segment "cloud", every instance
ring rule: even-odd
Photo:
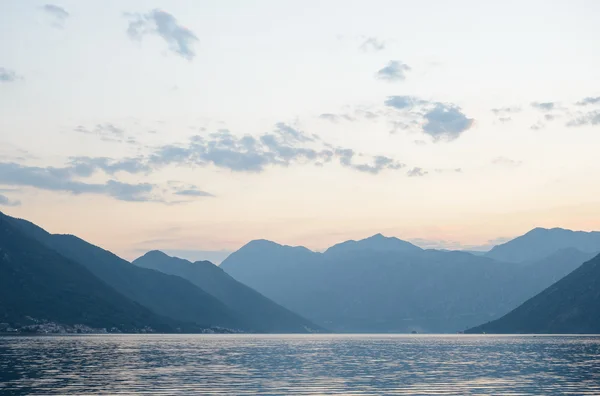
[[[530,129],[535,130],[539,130],[543,129],[545,125],[542,123],[541,122],[537,122],[537,123],[530,126]]]
[[[406,166],[404,164],[385,156],[374,156],[370,163],[366,163],[356,164],[352,162],[355,155],[352,150],[345,149],[340,151],[345,152],[340,158],[340,165],[351,168],[360,172],[375,174],[377,174],[386,169],[397,170]]]
[[[500,156],[495,158],[491,161],[493,165],[498,165],[510,167],[516,167],[521,165],[523,161],[519,161],[513,160],[509,158]]]
[[[460,107],[453,105],[437,103],[434,108],[428,111],[423,115],[426,122],[423,126],[423,132],[433,137],[435,141],[442,140],[451,141],[459,137],[462,133],[471,128],[475,120],[467,117],[462,111]]]
[[[132,174],[145,173],[149,173],[151,170],[150,166],[144,163],[142,158],[126,158],[119,160],[115,160],[105,157],[74,157],[69,161],[75,175],[85,177],[91,176],[95,171],[99,169],[110,175],[120,172],[124,172]]]
[[[506,123],[512,121],[512,118],[510,117],[499,117],[498,120],[502,123]]]
[[[600,109],[595,111],[591,111],[580,115],[568,121],[566,124],[567,127],[576,127],[588,125],[600,125]]]
[[[159,167],[168,165],[203,166],[211,165],[235,172],[247,172],[260,173],[270,166],[280,166],[285,167],[295,164],[311,164],[319,167],[335,159],[339,160],[341,165],[361,172],[376,174],[386,169],[401,169],[405,164],[384,156],[365,156],[350,149],[339,147],[335,148],[329,144],[285,123],[277,123],[272,131],[256,137],[248,135],[236,136],[227,130],[221,130],[206,137],[200,136],[193,136],[187,146],[178,146],[170,145],[159,147],[149,156],[148,164],[153,167]],[[355,161],[359,157],[366,157],[367,161],[359,162]]]
[[[42,8],[46,13],[48,15],[52,18],[52,25],[57,28],[63,28],[65,23],[68,18],[70,14],[63,8],[59,6],[52,4],[45,4]]]
[[[554,102],[532,102],[531,105],[532,107],[537,109],[541,111],[550,111],[556,108],[556,103]]]
[[[367,37],[361,44],[359,48],[364,52],[373,51],[375,52],[380,51],[385,49],[386,45],[385,41],[379,39],[375,37]]]
[[[182,196],[199,197],[214,197],[214,195],[210,193],[204,191],[193,189],[187,189],[183,190],[177,191],[174,194]]]
[[[101,141],[109,142],[124,143],[136,145],[140,145],[137,139],[132,136],[126,136],[125,130],[111,123],[102,123],[98,124],[91,128],[86,127],[82,125],[79,125],[73,129],[75,132],[88,135],[95,136],[99,137]]]
[[[502,116],[504,115],[517,113],[522,111],[521,107],[515,106],[513,107],[492,108],[491,110],[495,115]]]
[[[15,71],[1,67],[0,68],[0,83],[8,83],[17,81],[21,79],[21,78]]]
[[[587,97],[583,99],[580,101],[576,102],[576,105],[581,106],[592,105],[596,104],[600,104],[600,96],[598,97]]]
[[[386,106],[394,108],[399,110],[410,109],[414,107],[419,105],[426,104],[427,102],[412,96],[391,96],[386,99],[384,103]]]
[[[439,102],[432,102],[411,96],[390,96],[385,100],[384,104],[399,111],[399,114],[405,116],[408,120],[392,121],[394,128],[393,133],[399,129],[410,129],[416,125],[420,125],[422,132],[433,137],[434,142],[443,141],[451,141],[456,139],[464,132],[472,127],[474,119],[468,117],[464,114],[459,106],[451,104]]]
[[[86,134],[99,136],[104,140],[112,141],[120,139],[124,137],[124,130],[118,127],[111,123],[104,123],[102,124],[97,124],[93,129],[89,129],[81,125],[74,128],[75,132]]]
[[[11,200],[7,197],[1,194],[0,195],[0,206],[20,206],[21,204],[21,202],[17,200]]]
[[[412,177],[420,177],[425,176],[428,172],[419,167],[414,167],[407,172],[407,176]]]
[[[403,81],[406,77],[405,73],[411,70],[411,67],[399,61],[391,60],[386,66],[381,69],[376,73],[376,77],[381,80],[392,82],[397,81]]]
[[[75,176],[79,176],[76,169],[72,167],[57,168],[53,167],[34,167],[26,166],[14,163],[0,163],[0,184],[15,186],[27,186],[45,190],[69,192],[76,195],[83,194],[93,194],[106,195],[122,201],[161,201],[153,195],[154,185],[146,183],[134,184],[123,183],[118,181],[112,180],[99,184],[100,183],[93,184],[74,180]],[[81,172],[85,176],[85,172]]]
[[[337,123],[343,120],[350,121],[355,121],[355,118],[347,114],[340,114],[340,115],[329,113],[324,113],[319,115],[319,118],[325,120],[329,121],[333,123]]]
[[[187,147],[179,147],[170,145],[159,148],[150,158],[151,164],[182,164],[204,166],[209,164],[239,172],[262,172],[267,165],[275,165],[288,166],[294,162],[309,162],[317,160],[328,161],[333,153],[329,150],[318,150],[307,147],[299,147],[303,144],[313,142],[314,138],[286,124],[278,123],[273,132],[263,134],[258,138],[248,135],[238,137],[232,134],[227,130],[221,130],[206,137],[198,136],[193,137]]]
[[[198,40],[197,36],[189,29],[180,25],[174,16],[164,11],[156,9],[144,14],[125,14],[130,19],[127,31],[130,38],[136,40],[141,40],[144,35],[157,35],[163,39],[168,45],[170,50],[176,54],[188,60],[192,61],[196,54],[193,47]]]

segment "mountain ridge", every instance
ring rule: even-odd
[[[600,254],[599,254],[579,267],[569,274],[499,319],[468,329],[466,333],[511,333],[534,333],[563,334],[567,333],[580,334],[600,334]]]
[[[170,256],[160,251],[151,251],[134,260],[133,264],[141,267],[154,269],[169,274],[176,275],[188,280],[217,298],[243,317],[247,322],[252,324],[257,330],[271,332],[290,333],[320,332],[324,330],[316,325],[272,301],[258,292],[239,282],[226,273],[223,269],[208,261],[198,261],[194,262],[176,257]]]

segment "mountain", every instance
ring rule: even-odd
[[[421,251],[422,249],[410,243],[394,237],[386,237],[381,234],[378,234],[358,241],[352,240],[347,241],[334,245],[326,250],[326,254],[351,254],[357,251],[390,252],[405,253],[413,253]]]
[[[10,218],[15,225],[19,227],[21,231],[67,258],[82,265],[95,276],[124,296],[160,315],[184,322],[194,323],[203,327],[221,327],[249,331],[253,331],[252,326],[247,323],[236,313],[216,298],[188,281],[179,277],[136,266],[109,252],[71,235],[61,235],[51,234],[39,227],[25,220]]]
[[[84,325],[94,328],[115,328],[125,332],[133,332],[149,327],[157,331],[174,331],[167,319],[159,317],[148,309],[128,299],[98,279],[89,271],[79,264],[62,256],[24,233],[11,219],[0,212],[0,322],[8,323],[16,327],[47,321],[63,325]]]
[[[512,262],[525,262],[543,258],[560,249],[573,248],[583,252],[590,253],[600,252],[600,232],[593,232],[573,231],[560,228],[544,229],[546,228],[536,228],[523,235],[505,243],[494,247],[485,256],[499,261]]]
[[[591,260],[586,262],[574,271],[506,315],[499,319],[471,329],[466,332],[471,333],[535,333],[596,334],[600,333],[600,254]]]
[[[238,281],[248,286],[281,305],[305,317],[309,317],[291,308],[286,298],[288,285],[285,281],[281,283],[276,280],[286,280],[295,277],[301,284],[306,282],[305,276],[311,273],[310,267],[319,261],[320,254],[303,247],[295,247],[282,245],[266,240],[253,240],[232,254],[218,266]]]
[[[507,263],[458,251],[423,250],[398,243],[395,238],[375,244],[383,249],[374,249],[372,244],[351,241],[322,253],[316,253],[304,248],[284,246],[269,241],[252,241],[227,258],[220,266],[234,278],[287,308],[330,330],[344,332],[456,332],[502,316],[568,273],[591,256],[575,249],[558,252],[538,261],[525,263]],[[395,251],[388,246],[404,246]],[[348,247],[347,254],[339,246]],[[386,238],[378,235],[371,240]]]
[[[191,262],[187,260],[169,256],[159,251],[152,251],[133,261],[135,265],[145,268],[156,270],[167,274],[176,275],[190,281],[194,284],[220,300],[237,313],[255,329],[262,332],[279,333],[301,333],[322,331],[318,326],[279,305],[247,286],[235,280],[219,267],[208,261]]]

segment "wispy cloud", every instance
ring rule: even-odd
[[[12,70],[2,67],[0,67],[0,83],[6,83],[15,82],[21,79],[23,78],[17,74],[14,70]]]
[[[126,131],[112,123],[108,122],[98,124],[92,127],[88,127],[81,125],[76,126],[73,130],[78,133],[92,136],[96,136],[101,140],[107,142],[111,142],[133,144],[139,144],[135,137],[126,135]]]
[[[371,51],[378,52],[376,51],[381,51],[385,49],[385,41],[377,38],[378,37],[367,37],[360,45],[360,50],[366,52]]]
[[[59,28],[63,28],[67,20],[70,15],[64,8],[53,4],[45,4],[41,9],[51,18],[52,26]]]
[[[399,169],[405,165],[386,156],[367,156],[350,149],[341,147],[335,147],[285,123],[277,123],[272,131],[255,137],[249,135],[237,136],[226,130],[221,130],[206,137],[200,136],[193,137],[187,145],[183,146],[166,145],[158,148],[148,159],[151,166],[179,165],[214,166],[227,169],[236,172],[262,172],[269,166],[281,166],[285,167],[295,164],[310,164],[319,166],[337,159],[341,165],[362,172],[376,174],[386,169]],[[367,161],[358,161],[362,158]]]
[[[385,156],[374,156],[370,163],[356,163],[355,158],[359,156],[351,149],[342,149],[340,148],[335,151],[335,155],[339,157],[340,165],[362,172],[374,174],[377,174],[386,169],[395,170],[401,169],[405,167],[405,164]]]
[[[576,102],[576,105],[580,106],[584,106],[591,105],[600,104],[600,96],[596,97],[587,97],[583,99],[580,101]]]
[[[554,102],[532,102],[531,105],[534,108],[541,111],[550,111],[556,108],[556,103]]]
[[[182,196],[199,197],[214,197],[214,195],[210,193],[201,190],[191,189],[186,189],[184,190],[180,190],[175,192],[174,194]]]
[[[359,49],[365,52],[373,51],[374,52],[380,51],[385,49],[386,47],[386,42],[376,37],[366,37],[359,47]]]
[[[355,118],[347,114],[339,114],[327,113],[323,113],[319,115],[320,119],[329,121],[335,123],[337,123],[344,120],[347,121],[353,121],[356,119]]]
[[[85,172],[79,174],[77,169],[72,167],[57,168],[53,167],[34,167],[22,165],[15,163],[0,163],[0,184],[14,186],[27,186],[45,190],[69,192],[76,195],[81,194],[93,194],[106,195],[122,201],[161,201],[153,193],[154,185],[146,183],[134,184],[123,183],[115,180],[109,180],[104,183],[87,183],[76,180],[75,176],[86,176]]]
[[[577,115],[566,123],[566,126],[571,127],[578,127],[588,125],[600,125],[600,110],[596,110],[585,113]]]
[[[106,157],[73,157],[70,161],[71,168],[74,174],[85,177],[91,176],[95,171],[100,170],[104,171],[107,175],[113,175],[119,172],[123,172],[133,174],[144,173],[148,173],[152,170],[148,165],[144,163],[143,158],[127,158],[116,160]]]
[[[163,10],[155,9],[147,13],[142,14],[138,13],[125,15],[129,20],[127,32],[130,38],[136,40],[141,40],[143,36],[150,35],[156,35],[162,38],[168,45],[170,50],[174,53],[190,61],[194,58],[196,54],[193,47],[198,41],[197,36],[189,29],[181,25],[174,16]]]
[[[402,61],[392,60],[384,67],[379,70],[376,74],[376,76],[378,79],[390,82],[403,81],[406,79],[406,72],[410,71],[411,67],[401,62]]]
[[[510,167],[516,167],[521,165],[523,161],[519,161],[511,159],[506,157],[501,156],[495,158],[491,161],[493,165],[498,165]]]
[[[12,200],[7,197],[4,195],[0,194],[0,206],[20,206],[21,204],[21,202],[17,200]]]
[[[414,167],[407,172],[407,176],[412,177],[420,177],[425,176],[428,172],[419,167]]]
[[[519,106],[513,106],[509,107],[491,108],[491,112],[498,116],[506,116],[510,114],[518,113],[522,111],[522,108]]]

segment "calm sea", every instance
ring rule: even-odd
[[[553,394],[600,395],[600,337],[566,336],[451,336],[325,335],[293,336],[267,335],[96,335],[88,336],[0,337],[0,394],[129,394],[137,392],[147,394],[213,394],[232,395],[269,394],[436,395],[456,394],[547,395]]]

